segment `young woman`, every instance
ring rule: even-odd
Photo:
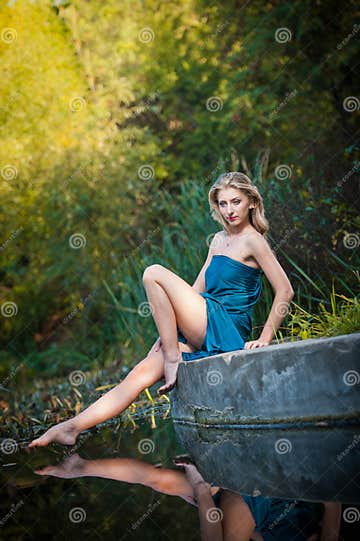
[[[123,381],[73,418],[52,427],[43,436],[30,442],[29,447],[44,446],[54,441],[73,446],[79,433],[120,413],[134,401],[140,392],[165,377],[165,384],[158,390],[159,394],[167,392],[175,385],[179,360],[187,361],[239,349],[252,349],[269,345],[286,314],[288,305],[294,294],[290,282],[266,240],[265,235],[269,228],[265,215],[262,198],[257,188],[244,173],[232,172],[220,176],[209,191],[209,201],[212,218],[223,226],[223,230],[215,234],[210,244],[206,261],[192,286],[176,274],[160,264],[153,264],[146,268],[143,275],[143,282],[159,335],[146,357],[135,366]],[[275,292],[273,304],[258,340],[247,341],[252,328],[251,321],[252,309],[259,297],[261,289],[260,273],[265,274]]]

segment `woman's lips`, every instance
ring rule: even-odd
[[[237,219],[237,216],[233,217],[229,217],[229,220],[232,221],[233,221]]]

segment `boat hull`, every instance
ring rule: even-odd
[[[360,374],[360,332],[349,335],[284,343],[253,350],[241,350],[199,360],[180,363],[176,388],[171,392],[172,414],[177,435],[205,478],[214,484],[251,495],[261,494],[266,496],[314,501],[339,501],[351,503],[360,502],[359,486],[360,482],[360,398],[359,394]]]

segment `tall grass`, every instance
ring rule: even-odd
[[[117,255],[116,263],[110,271],[106,269],[101,280],[92,291],[93,299],[85,306],[79,308],[70,323],[61,328],[62,334],[49,342],[48,346],[39,351],[35,349],[22,357],[27,377],[35,376],[40,372],[45,375],[65,375],[76,369],[88,370],[93,368],[110,366],[114,371],[114,359],[118,368],[114,377],[118,377],[139,362],[145,356],[158,335],[151,311],[146,308],[147,297],[142,281],[142,275],[146,267],[154,263],[160,263],[176,273],[190,284],[194,282],[206,258],[210,238],[221,227],[210,218],[207,197],[209,184],[188,180],[180,184],[178,195],[163,190],[157,195],[158,223],[149,228],[141,243]],[[290,251],[286,243],[276,243],[276,229],[271,228],[269,240],[295,291],[292,310],[279,329],[276,337],[327,335],[340,331],[351,332],[359,329],[357,295],[355,290],[358,278],[355,265],[329,249],[327,265],[321,264],[311,272],[303,267],[306,258],[301,251],[297,260],[292,255],[296,237],[292,238]],[[253,331],[251,339],[258,337],[271,309],[274,293],[268,279],[263,275],[263,293],[253,311]],[[347,300],[348,308],[337,308],[337,323],[328,314],[333,316],[334,286],[337,292],[337,299]],[[7,373],[10,366],[20,362],[15,356],[6,358],[2,372]],[[16,377],[20,377],[24,370],[19,370]],[[271,207],[266,213],[271,217]]]
[[[357,297],[351,298],[335,293],[334,284],[330,296],[330,309],[327,308],[323,302],[319,302],[319,310],[317,314],[311,314],[300,306],[295,304],[295,309],[290,315],[289,329],[292,336],[297,336],[302,339],[334,336],[348,334],[360,331],[360,303]]]
[[[118,328],[120,335],[124,337],[122,343],[126,350],[126,355],[129,365],[143,357],[158,334],[150,312],[148,317],[140,317],[136,308],[147,299],[141,280],[143,270],[152,263],[160,263],[175,272],[192,285],[205,260],[210,237],[221,228],[218,224],[214,223],[208,212],[207,187],[190,181],[182,185],[179,197],[175,201],[173,196],[165,192],[160,196],[164,207],[173,219],[163,227],[159,244],[151,244],[148,250],[126,260],[118,277],[120,288],[116,291],[106,284],[109,297],[116,307],[120,324]],[[328,272],[311,276],[281,248],[278,258],[285,269],[296,292],[290,313],[284,321],[276,336],[292,337],[298,333],[302,336],[328,336],[360,330],[358,308],[355,289],[350,284],[356,282],[356,272],[354,266],[330,251]],[[272,306],[274,293],[268,280],[264,275],[262,295],[254,310],[252,339],[257,338]],[[337,294],[336,298],[344,301],[341,306],[335,301],[335,283],[338,289],[347,293],[348,297],[341,293]],[[296,306],[300,310],[301,318],[298,311],[293,312]],[[330,286],[330,275],[335,275]],[[270,234],[270,243],[276,244]],[[297,330],[301,324],[301,332]]]

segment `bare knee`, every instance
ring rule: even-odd
[[[162,268],[162,265],[158,264],[153,264],[147,267],[146,267],[143,273],[142,278],[143,282],[148,279],[154,279],[160,268]]]

